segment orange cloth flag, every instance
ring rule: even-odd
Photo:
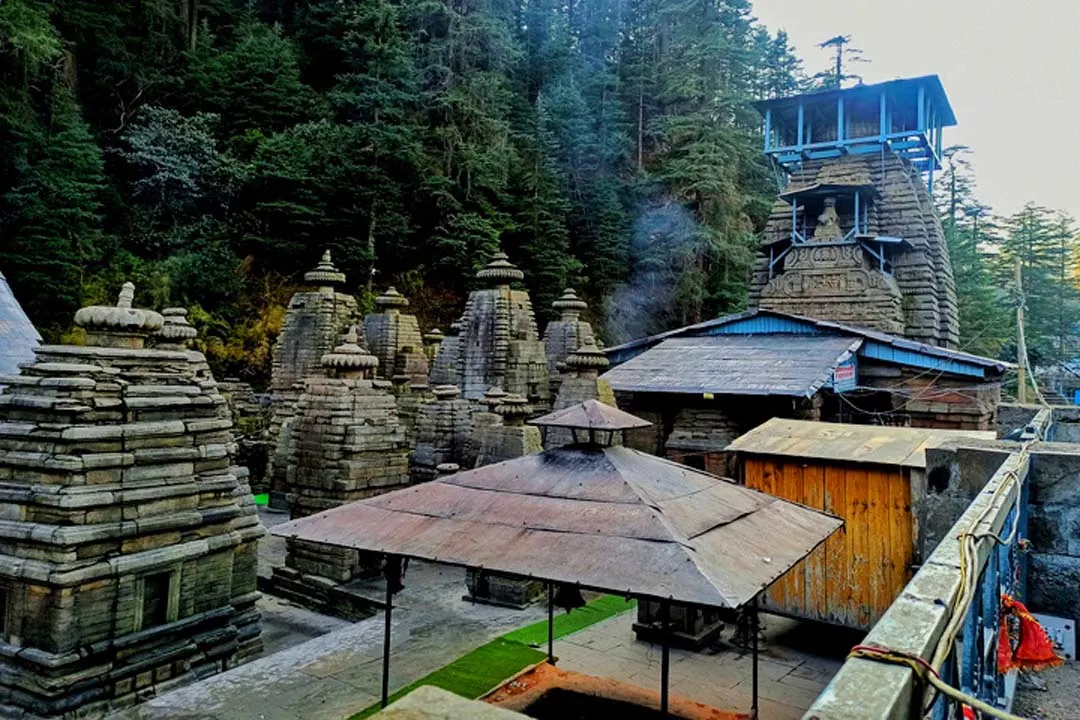
[[[1045,630],[1021,602],[1003,593],[1001,621],[998,646],[998,672],[1003,673],[1013,669],[1036,671],[1063,665],[1064,660],[1056,654],[1053,643]],[[1018,633],[1010,632],[1010,618],[1015,618],[1018,623]],[[1014,648],[1013,641],[1018,640]]]

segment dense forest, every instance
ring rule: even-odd
[[[524,269],[541,323],[549,317],[551,300],[569,284],[591,301],[590,317],[609,343],[742,308],[756,240],[781,180],[759,152],[760,119],[748,101],[797,91],[810,84],[784,33],[771,34],[755,20],[746,0],[141,0],[6,0],[0,4],[0,267],[43,335],[69,338],[71,313],[82,303],[110,301],[123,280],[135,281],[143,305],[188,307],[204,348],[220,371],[265,382],[270,349],[291,292],[327,246],[365,306],[389,283],[408,294],[425,324],[446,327],[458,314],[476,271],[499,245]],[[1004,222],[978,203],[964,153],[957,148],[939,190],[960,287],[966,349],[993,355],[1010,353],[1014,297],[997,289],[1011,286],[1011,260],[1023,261],[1037,357],[1070,358],[1075,233],[1070,220],[1033,205]]]

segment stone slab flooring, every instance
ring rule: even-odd
[[[854,642],[845,632],[832,629],[818,629],[783,618],[762,615],[762,624],[767,638],[759,657],[759,697],[760,717],[769,720],[798,720],[841,666],[847,650]],[[560,668],[631,683],[660,691],[661,653],[659,646],[636,640],[632,630],[634,612],[628,612],[556,641],[555,652]],[[670,690],[672,694],[724,710],[749,711],[751,700],[751,655],[732,648],[711,648],[699,653],[673,649],[671,653]],[[729,638],[731,632],[725,628],[723,639]]]

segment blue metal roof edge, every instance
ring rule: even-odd
[[[880,360],[975,377],[986,377],[987,369],[1000,374],[1013,365],[1006,362],[930,345],[873,330],[850,326],[839,323],[757,308],[635,340],[604,350],[613,366],[623,363],[670,337],[718,334],[766,334],[770,333],[821,334],[827,330],[863,338],[867,341],[857,354]],[[936,358],[941,362],[926,361],[925,356]]]

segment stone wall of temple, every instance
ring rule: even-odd
[[[364,336],[367,347],[379,361],[378,376],[386,380],[391,380],[395,374],[404,374],[413,382],[427,383],[429,370],[428,359],[424,352],[425,342],[416,317],[403,311],[408,305],[408,300],[392,287],[374,301],[381,311],[364,317]]]
[[[940,219],[926,185],[925,178],[892,151],[877,154],[850,155],[837,159],[804,161],[802,169],[791,178],[788,191],[820,184],[872,184],[877,193],[868,216],[870,234],[902,238],[907,244],[895,253],[893,276],[873,270],[873,261],[854,255],[855,251],[822,253],[826,248],[798,249],[785,258],[783,272],[769,278],[769,246],[791,236],[791,206],[785,201],[776,202],[755,266],[751,283],[751,303],[760,307],[879,329],[942,347],[955,347],[958,340],[958,314],[953,276]],[[897,291],[901,312],[897,314]]]
[[[287,489],[285,473],[288,452],[283,442],[287,435],[283,429],[292,421],[296,404],[303,389],[302,380],[323,374],[321,358],[333,348],[348,328],[359,321],[357,304],[354,297],[334,290],[345,282],[345,276],[333,266],[327,251],[318,265],[304,276],[305,282],[316,289],[295,293],[285,314],[284,324],[273,351],[270,391],[270,417],[268,434],[269,452],[267,475],[271,491],[271,503],[281,509]]]
[[[498,386],[508,393],[521,394],[530,402],[545,406],[550,400],[546,349],[538,335],[537,326],[528,291],[511,289],[511,283],[524,279],[523,273],[509,262],[505,254],[499,253],[476,277],[489,287],[471,292],[459,328],[459,334],[449,336],[442,342],[433,372],[433,381],[457,385],[466,399],[478,401],[491,386]]]
[[[92,716],[238,664],[262,650],[256,587],[257,542],[264,532],[257,518],[245,470],[235,465],[231,417],[202,353],[185,350],[175,338],[165,338],[161,349],[144,349],[145,337],[162,326],[160,314],[132,308],[133,286],[127,284],[117,307],[83,308],[75,318],[87,331],[89,346],[45,346],[0,397],[0,514],[0,678],[0,715],[7,718]]]
[[[417,417],[411,467],[411,475],[414,482],[428,481],[438,476],[438,465],[455,464],[464,468],[470,448],[472,436],[472,414],[474,409],[471,403],[463,398],[459,389],[451,384],[433,387],[434,400],[420,407]]]

